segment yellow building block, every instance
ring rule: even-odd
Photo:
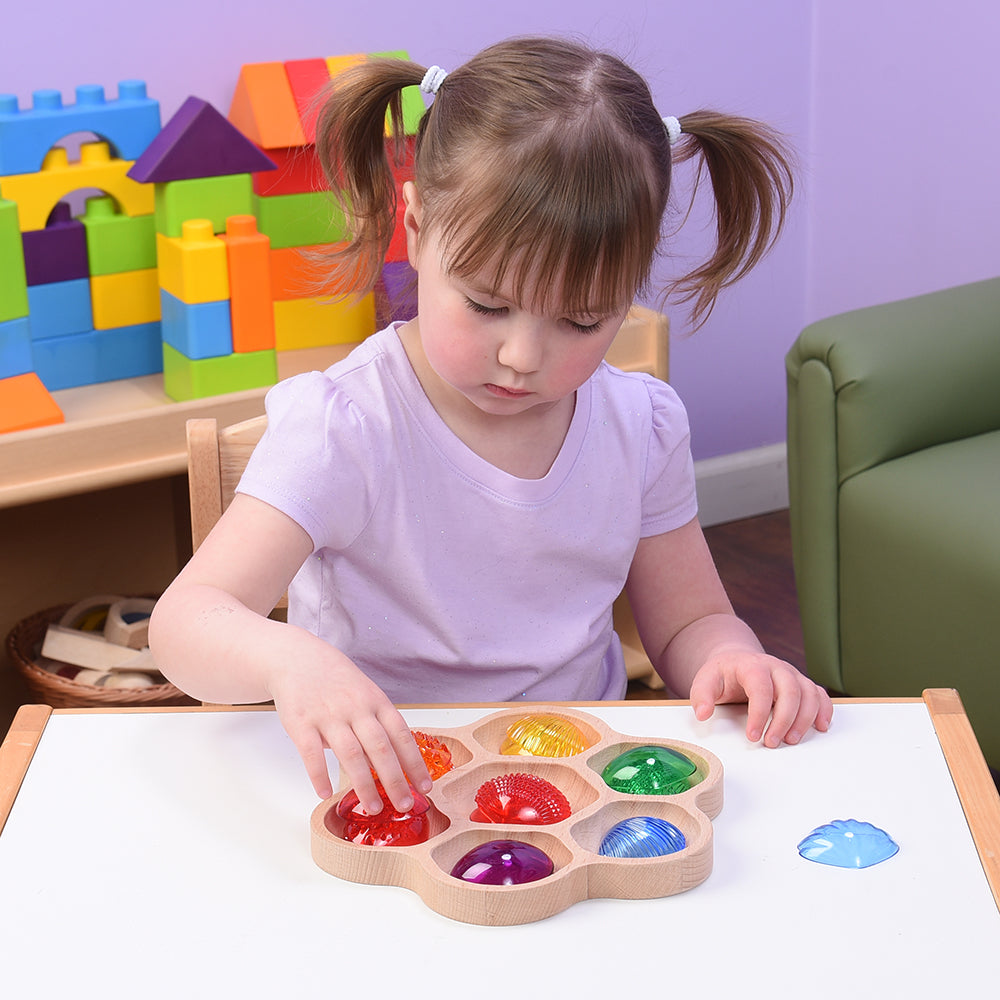
[[[21,232],[44,229],[51,210],[65,195],[80,189],[99,189],[114,197],[125,214],[129,216],[150,215],[154,210],[154,185],[141,184],[128,177],[127,172],[134,162],[111,158],[107,142],[83,143],[80,148],[80,160],[70,163],[65,148],[53,147],[46,156],[40,172],[0,177],[0,196],[17,203]]]
[[[226,243],[214,235],[212,221],[205,219],[193,219],[183,223],[181,237],[170,237],[157,233],[157,249],[160,286],[181,301],[190,304],[219,301],[230,297]]]
[[[278,351],[359,342],[375,332],[375,306],[373,293],[356,302],[352,300],[331,301],[319,298],[292,299],[274,302],[276,347]]]
[[[103,330],[154,322],[161,318],[158,271],[154,268],[90,277],[92,310],[95,329]]]

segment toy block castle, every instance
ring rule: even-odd
[[[64,106],[57,91],[36,91],[31,109],[20,109],[14,96],[0,97],[0,432],[59,422],[63,417],[51,393],[64,388],[162,372],[166,395],[180,400],[269,385],[278,379],[278,359],[284,351],[359,342],[391,318],[408,318],[415,311],[401,225],[397,227],[377,291],[359,301],[331,299],[323,281],[322,256],[343,239],[342,221],[319,168],[314,147],[317,100],[334,75],[368,55],[244,65],[227,118],[203,100],[191,96],[161,129],[159,106],[139,80],[119,83],[117,100],[106,99],[102,87],[78,87],[74,105]],[[408,88],[403,101],[407,134],[412,137],[425,107],[416,88]],[[75,163],[57,142],[70,134],[90,131],[99,141],[82,144]],[[100,191],[75,219],[68,197],[81,189]],[[412,155],[396,173],[397,188],[412,175]]]

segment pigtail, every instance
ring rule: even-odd
[[[403,163],[406,148],[403,121],[401,90],[421,82],[425,70],[410,61],[388,59],[367,61],[344,71],[333,80],[317,119],[316,148],[321,168],[345,218],[346,240],[327,260],[331,270],[330,288],[337,294],[364,293],[375,287],[393,233],[396,217],[396,189],[389,159],[390,151],[397,166]],[[390,123],[391,142],[385,141],[387,115]]]
[[[682,137],[673,153],[674,164],[701,156],[695,183],[696,191],[704,169],[708,172],[716,204],[716,249],[708,261],[671,285],[670,291],[682,302],[693,301],[692,319],[696,327],[706,322],[720,291],[746,275],[772,247],[782,230],[793,189],[793,174],[789,164],[790,156],[778,133],[762,123],[750,119],[701,110],[681,118]]]

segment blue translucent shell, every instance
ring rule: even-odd
[[[899,847],[886,832],[869,823],[851,819],[834,821],[815,829],[798,844],[798,852],[803,858],[820,863],[843,868],[866,868],[891,858],[898,852]]]
[[[615,858],[633,858],[656,857],[674,853],[684,849],[686,842],[684,835],[676,826],[662,819],[646,816],[638,816],[629,818],[616,824],[605,836],[599,848],[599,855]]]

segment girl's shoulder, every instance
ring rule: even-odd
[[[653,428],[671,427],[686,435],[688,429],[688,419],[686,409],[676,390],[669,384],[654,376],[639,372],[624,372],[604,362],[593,377],[596,398],[602,404],[621,414],[645,421],[649,420]]]

